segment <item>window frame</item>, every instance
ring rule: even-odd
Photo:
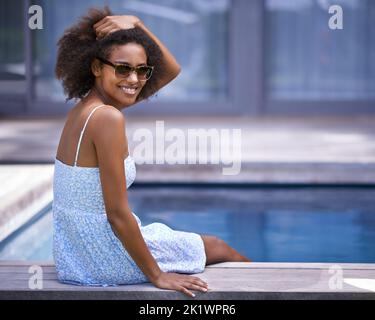
[[[309,116],[320,115],[340,115],[363,114],[375,114],[375,99],[366,99],[360,98],[351,100],[345,99],[319,99],[315,100],[303,99],[278,99],[267,97],[265,78],[264,80],[263,89],[264,96],[263,105],[261,114],[278,115],[305,115]],[[263,40],[267,33],[266,12],[266,5],[264,2],[262,7],[263,13],[262,12],[263,21],[263,34],[262,38]],[[264,40],[263,47],[263,52],[267,51],[266,43]],[[266,73],[265,65],[263,69],[264,71],[264,76]]]

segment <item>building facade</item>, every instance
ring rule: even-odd
[[[144,22],[170,49],[182,66],[182,71],[178,78],[164,88],[148,102],[142,102],[142,107],[130,108],[129,112],[139,115],[251,115],[298,114],[362,114],[375,112],[375,1],[369,0],[137,0],[64,0],[0,0],[0,115],[26,117],[64,115],[74,103],[66,103],[60,83],[55,79],[54,70],[57,49],[56,44],[63,31],[92,6],[101,7],[107,4],[115,14],[130,14],[139,16]],[[43,11],[42,29],[29,28],[30,10],[31,5],[39,5]],[[342,10],[342,28],[331,28],[329,22],[338,11],[329,12],[333,5],[339,5]]]

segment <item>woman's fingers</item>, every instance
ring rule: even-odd
[[[207,288],[200,286],[190,282],[184,282],[179,286],[178,290],[187,295],[194,298],[195,296],[195,294],[191,291],[189,289],[203,292],[207,292]]]
[[[198,291],[207,292],[208,289],[206,287],[189,282],[187,282],[183,284],[183,286],[189,289],[197,290]]]
[[[208,284],[206,282],[199,278],[194,277],[192,281],[194,281],[192,282],[200,286],[207,287],[208,287]]]
[[[189,290],[183,286],[179,286],[177,290],[185,294],[190,297],[193,297],[194,299],[195,296],[196,295]]]
[[[187,283],[192,283],[199,286],[206,288],[208,288],[208,284],[200,278],[187,275],[182,280]]]
[[[186,281],[202,287],[208,288],[208,284],[204,281],[201,279],[197,277],[187,276],[184,280]]]
[[[193,288],[202,291],[206,292],[208,290],[208,286],[205,282],[198,278],[199,279],[195,278],[197,279],[186,279],[188,280],[184,282],[189,285],[189,288]]]
[[[103,36],[109,35],[108,34],[121,29],[125,29],[123,30],[134,28],[139,20],[137,17],[133,16],[107,16],[95,24],[93,26],[98,38],[105,37]]]
[[[107,16],[105,17],[93,25],[94,28],[97,28],[107,23],[111,23],[110,16]]]
[[[115,31],[119,30],[120,29],[115,26],[114,26],[110,25],[112,26],[107,26],[107,27],[96,30],[96,33],[98,37],[103,37]]]
[[[107,29],[110,28],[117,27],[119,26],[115,23],[111,21],[109,21],[97,27],[94,27],[95,32],[103,32]]]
[[[195,297],[195,294],[191,290],[203,292],[208,292],[208,286],[206,282],[197,277],[175,273],[165,273],[160,276],[157,283],[155,283],[156,286],[163,289],[168,289],[180,291],[190,297]]]
[[[205,282],[199,278],[190,276],[185,276],[181,285],[185,288],[195,290],[203,292],[207,292],[208,290],[208,286],[206,282]]]
[[[105,27],[111,24],[113,22],[109,21],[104,21],[104,19],[103,19],[97,23],[93,25],[93,28],[97,30],[98,29]]]

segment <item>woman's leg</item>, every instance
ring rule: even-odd
[[[239,253],[222,240],[217,237],[213,236],[205,235],[201,235],[204,243],[206,256],[206,265],[222,262],[251,262],[251,260],[244,256]]]

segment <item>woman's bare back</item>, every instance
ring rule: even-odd
[[[90,113],[95,107],[84,106],[79,104],[69,111],[64,127],[62,131],[56,155],[57,159],[65,164],[73,166],[80,135],[86,121]],[[98,161],[94,143],[93,142],[93,130],[106,130],[95,124],[98,117],[100,117],[100,113],[99,110],[93,114],[88,123],[84,132],[79,150],[79,154],[76,165],[80,167],[98,167]],[[124,151],[124,159],[129,155],[126,136],[124,131],[126,143],[126,147]]]

